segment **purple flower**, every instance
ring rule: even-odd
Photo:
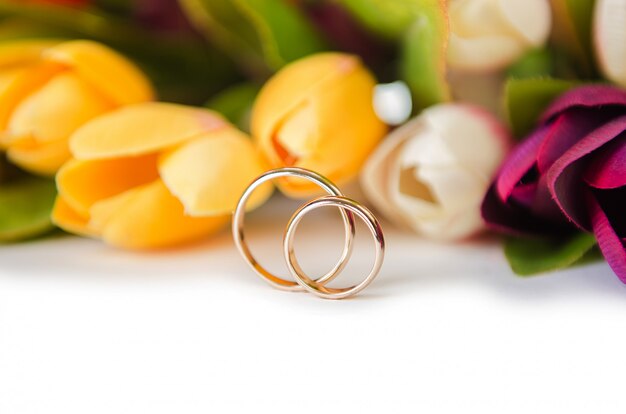
[[[505,162],[485,198],[482,207],[483,217],[493,229],[514,234],[563,234],[578,229],[594,233],[604,257],[622,282],[626,283],[626,91],[610,86],[593,85],[576,88],[564,94],[554,101],[542,116],[538,128],[514,150]]]

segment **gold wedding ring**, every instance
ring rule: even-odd
[[[342,192],[329,180],[316,172],[300,168],[291,167],[272,170],[265,173],[253,181],[243,193],[233,214],[232,229],[235,244],[243,257],[254,272],[271,285],[278,289],[290,291],[306,291],[326,299],[342,299],[355,295],[367,287],[379,273],[384,259],[385,245],[384,237],[380,224],[372,213],[359,203],[343,196]],[[316,198],[304,204],[293,214],[286,227],[283,237],[283,252],[288,269],[295,282],[276,276],[263,267],[252,254],[246,242],[244,231],[245,208],[247,201],[256,188],[265,182],[282,177],[294,177],[306,179],[318,185],[330,195]],[[330,206],[339,208],[342,215],[345,236],[343,252],[338,262],[328,273],[317,279],[312,279],[303,271],[298,262],[293,245],[295,233],[298,225],[307,213],[316,209]],[[347,264],[351,255],[355,230],[354,215],[362,219],[373,236],[376,243],[376,250],[374,263],[368,275],[358,284],[344,288],[332,288],[325,285],[340,274]]]
[[[357,294],[368,286],[378,274],[383,263],[385,247],[384,236],[380,224],[371,212],[359,203],[346,197],[336,196],[325,196],[310,201],[299,208],[294,214],[287,225],[283,242],[283,250],[289,271],[298,283],[309,292],[326,299],[342,299]],[[336,288],[326,287],[324,282],[314,280],[308,277],[300,266],[296,257],[293,242],[297,226],[306,214],[318,208],[327,206],[338,207],[342,212],[347,210],[358,216],[363,220],[374,237],[376,244],[375,260],[370,272],[359,284],[344,288]]]
[[[252,254],[246,242],[244,228],[245,205],[248,199],[258,186],[266,182],[280,177],[297,177],[305,179],[318,185],[328,193],[337,196],[343,196],[342,192],[329,180],[319,174],[309,170],[298,168],[282,168],[269,171],[256,178],[246,189],[240,199],[233,215],[232,226],[233,237],[238,250],[255,273],[275,288],[290,291],[299,291],[304,290],[298,283],[276,276],[263,267]],[[342,210],[342,217],[345,229],[345,237],[343,251],[339,261],[330,271],[316,281],[320,283],[328,282],[338,275],[347,264],[352,250],[352,246],[355,230],[353,215]]]

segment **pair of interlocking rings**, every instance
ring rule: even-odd
[[[345,197],[336,185],[322,175],[310,170],[299,168],[281,168],[264,173],[253,181],[244,192],[240,199],[233,216],[232,225],[233,238],[238,249],[253,271],[275,288],[288,291],[306,291],[326,299],[342,299],[355,295],[367,287],[379,273],[384,258],[385,244],[383,233],[380,224],[372,213],[358,202]],[[244,219],[246,202],[258,186],[275,178],[295,177],[305,179],[316,184],[330,195],[316,198],[304,204],[293,214],[286,227],[283,237],[283,252],[287,267],[295,282],[276,276],[263,267],[252,254],[246,242],[244,231]],[[345,231],[345,237],[343,251],[338,263],[327,273],[320,278],[312,279],[303,271],[297,260],[294,248],[294,237],[298,225],[306,214],[318,208],[332,206],[340,208]],[[353,249],[353,239],[355,235],[355,227],[354,214],[362,219],[373,236],[376,243],[375,261],[368,275],[359,283],[350,287],[338,288],[330,287],[326,285],[342,272],[349,260]]]

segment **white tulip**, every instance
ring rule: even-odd
[[[480,213],[481,202],[496,171],[511,145],[511,140],[507,131],[493,115],[477,107],[460,104],[442,104],[428,108],[418,117],[392,132],[381,144],[366,163],[361,175],[361,185],[369,201],[388,219],[403,227],[408,227],[427,237],[446,240],[465,238],[482,230],[484,226]]]
[[[599,66],[605,77],[623,87],[626,87],[626,0],[597,0],[595,6],[593,27],[593,32],[596,54]]]
[[[551,24],[551,12],[549,0],[449,0],[450,35],[448,49],[448,65],[453,69],[483,72],[503,69],[522,56],[527,50],[540,47],[545,43],[549,35]]]

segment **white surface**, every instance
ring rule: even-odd
[[[530,279],[517,278],[508,270],[496,240],[487,239],[454,246],[427,243],[386,226],[388,252],[382,274],[358,299],[327,302],[309,295],[275,291],[251,273],[236,252],[227,231],[207,243],[171,252],[140,254],[117,251],[94,241],[65,237],[0,247],[0,413],[116,413],[351,412],[494,413],[625,413],[624,378],[626,374],[626,289],[603,263]],[[332,261],[326,256],[341,243],[338,232],[329,231],[337,218],[329,212],[303,227],[298,251],[307,269],[326,270]],[[250,236],[259,254],[277,268],[281,259],[270,230],[278,233],[292,204],[275,200],[249,219]],[[360,232],[354,261],[364,270],[370,258],[366,237]]]

